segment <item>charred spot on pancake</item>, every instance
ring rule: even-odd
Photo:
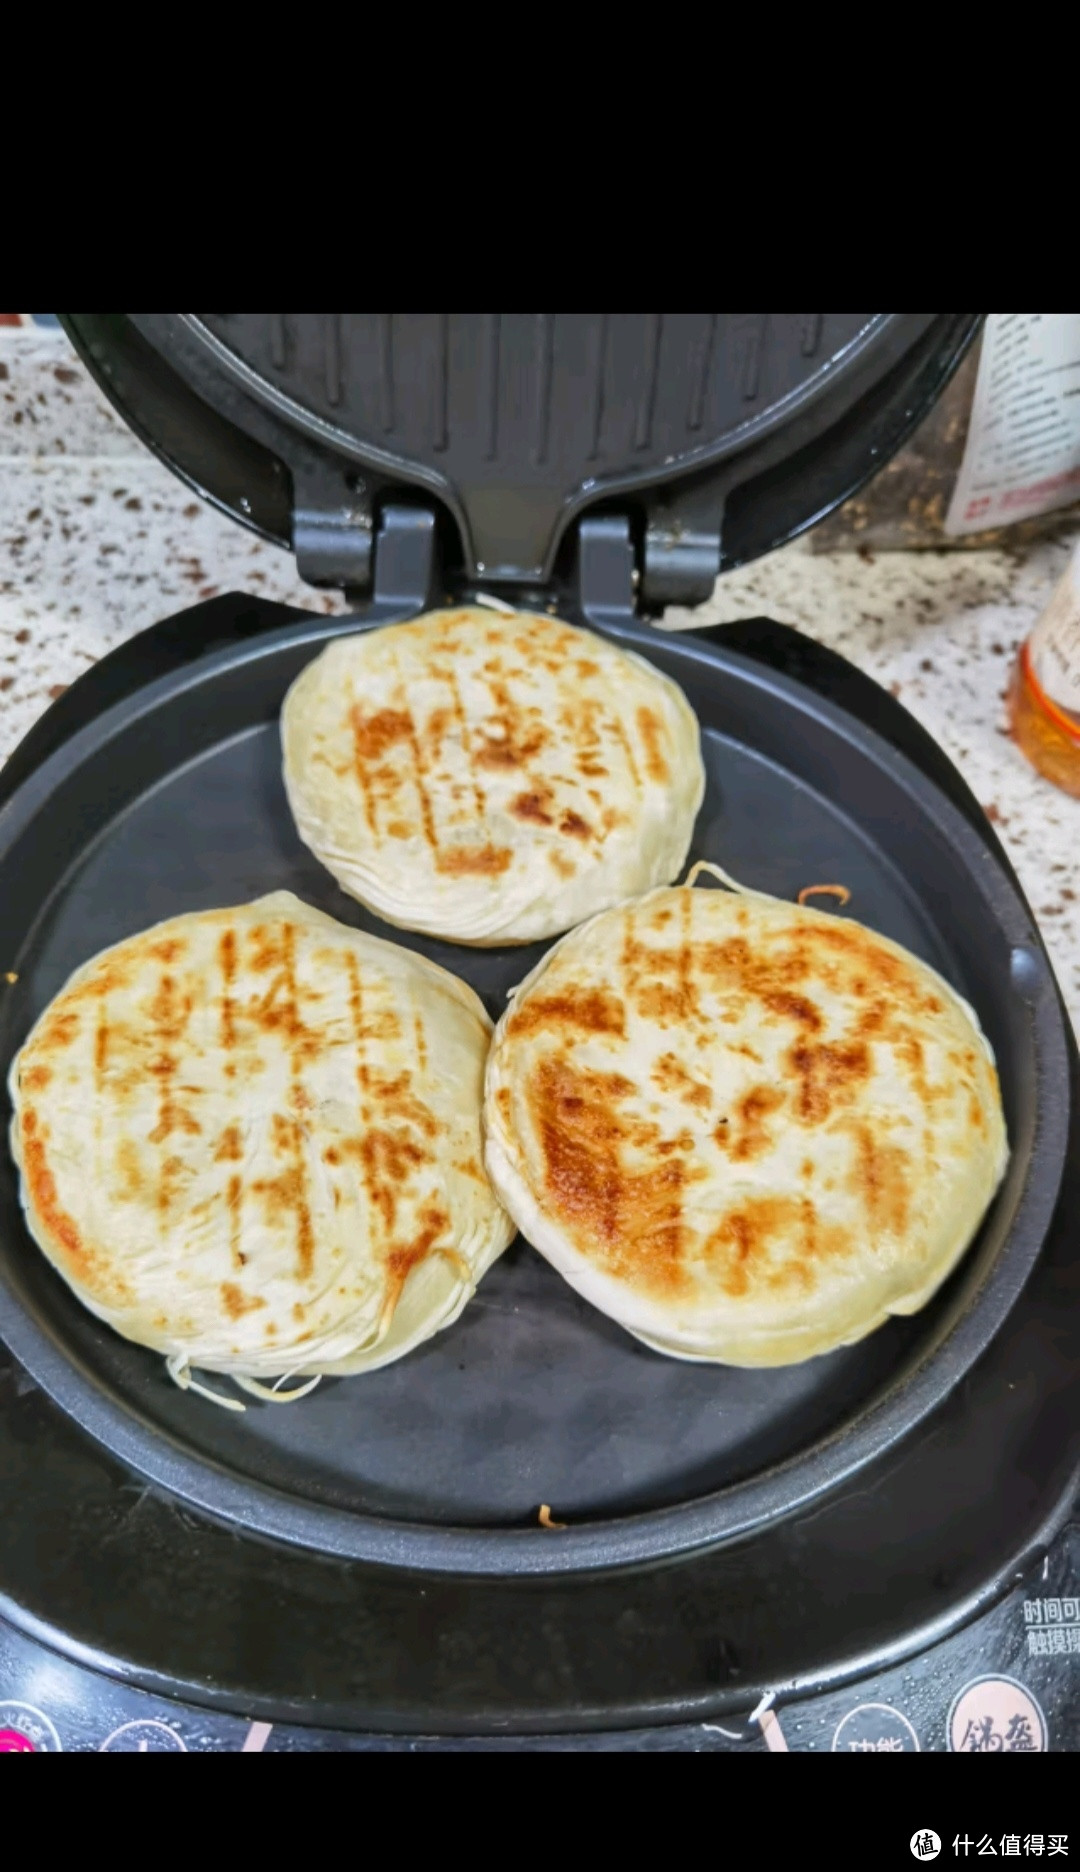
[[[146,1181],[141,1165],[137,1148],[131,1138],[122,1138],[117,1145],[115,1160],[118,1188],[121,1200],[139,1201],[146,1194]]]
[[[643,705],[637,711],[636,719],[639,733],[644,750],[646,770],[650,778],[658,784],[666,784],[671,776],[663,752],[663,735],[662,724],[653,710]]]
[[[509,869],[513,859],[512,849],[488,843],[482,846],[462,846],[440,851],[436,857],[436,866],[440,873],[448,875],[500,875]]]
[[[793,1021],[813,1032],[821,1031],[823,1023],[820,1013],[806,997],[783,991],[764,991],[761,999],[769,1011]]]
[[[692,982],[686,981],[671,985],[661,982],[654,982],[638,989],[635,999],[637,1010],[644,1017],[655,1021],[662,1026],[692,1022],[701,1011],[695,986]]]
[[[164,938],[150,946],[148,952],[154,959],[166,964],[174,963],[187,952],[187,944],[179,938]]]
[[[872,1225],[899,1236],[907,1226],[911,1200],[911,1160],[908,1152],[875,1136],[869,1123],[852,1125],[856,1154],[849,1187],[861,1198]]]
[[[562,815],[559,822],[559,830],[566,835],[584,840],[592,837],[592,829],[586,820],[572,810],[567,810]]]
[[[429,1161],[429,1153],[405,1133],[381,1128],[373,1128],[358,1140],[346,1142],[345,1147],[359,1162],[367,1195],[387,1231],[392,1230],[396,1223],[398,1204],[415,1171]]]
[[[530,1077],[526,1097],[541,1148],[545,1194],[581,1252],[612,1274],[641,1288],[670,1296],[687,1284],[683,1256],[689,1233],[683,1220],[683,1193],[690,1176],[680,1155],[663,1156],[657,1147],[661,1141],[656,1124],[632,1116],[621,1109],[635,1091],[633,1083],[619,1074],[578,1068],[558,1056],[541,1060]]]
[[[810,1198],[766,1195],[746,1198],[727,1212],[705,1242],[705,1262],[713,1278],[733,1300],[766,1293],[810,1295],[818,1282],[820,1268],[830,1261],[848,1258],[854,1247],[848,1230],[834,1226],[825,1228]]]
[[[522,1006],[508,1017],[508,1033],[517,1040],[541,1030],[607,1035],[621,1037],[625,1036],[625,1008],[617,996],[602,988],[578,988],[571,984],[560,992],[526,997]]]
[[[549,730],[531,709],[525,709],[515,702],[505,682],[498,679],[498,673],[495,669],[488,679],[495,711],[479,728],[473,742],[472,759],[477,768],[495,771],[524,767],[542,751],[550,740]]]
[[[865,1042],[841,1043],[816,1043],[800,1040],[787,1052],[786,1061],[795,1082],[794,1112],[803,1124],[819,1125],[829,1118],[835,1106],[849,1103],[861,1085],[870,1077],[873,1063]]]
[[[554,870],[562,877],[568,879],[576,875],[576,867],[573,862],[557,850],[549,850],[547,854],[548,861]]]
[[[710,1086],[695,1079],[690,1072],[674,1053],[669,1051],[657,1059],[651,1073],[652,1081],[660,1090],[671,1093],[685,1104],[703,1110],[709,1109],[712,1103],[712,1092]]]
[[[81,1032],[81,1024],[78,1016],[72,1012],[58,1012],[45,1022],[38,1039],[38,1049],[45,1052],[56,1051],[69,1047]]]
[[[549,826],[554,823],[554,817],[550,810],[554,796],[550,788],[546,787],[519,794],[511,803],[510,810],[520,820]]]
[[[223,1282],[219,1288],[223,1307],[229,1318],[234,1321],[253,1311],[265,1308],[267,1302],[263,1297],[244,1293],[238,1286],[230,1282]]]
[[[254,1180],[250,1186],[253,1192],[263,1199],[268,1220],[275,1225],[291,1222],[294,1226],[297,1257],[297,1272],[301,1278],[308,1278],[313,1267],[315,1246],[313,1221],[308,1198],[306,1174],[302,1162],[293,1162],[274,1177]]]
[[[225,1126],[214,1154],[214,1162],[231,1161],[239,1161],[243,1156],[242,1133],[240,1123],[233,1123]]]
[[[736,1162],[748,1162],[773,1147],[774,1137],[764,1121],[784,1105],[786,1096],[782,1090],[766,1085],[761,1085],[751,1089],[738,1100],[735,1107],[735,1122],[727,1114],[713,1131],[714,1142]]]
[[[407,711],[385,707],[367,716],[358,705],[350,711],[355,752],[358,760],[366,764],[381,759],[392,746],[401,741],[410,739],[414,732],[412,717]]]

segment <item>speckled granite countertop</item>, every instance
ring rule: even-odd
[[[199,598],[236,588],[330,612],[345,609],[341,601],[302,585],[288,556],[261,542],[199,502],[137,442],[100,397],[59,332],[0,333],[0,762],[51,700],[87,666],[118,642]],[[812,555],[800,541],[721,581],[710,604],[693,614],[670,612],[664,623],[673,629],[762,613],[789,622],[845,655],[896,693],[950,754],[995,822],[1037,914],[1075,1021],[1080,1028],[1080,803],[1063,796],[1033,772],[1006,734],[1003,696],[1013,656],[1066,562],[1070,544],[1059,540],[1033,546],[1020,555],[1004,553]]]

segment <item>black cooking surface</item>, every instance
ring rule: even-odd
[[[661,1358],[596,1311],[520,1240],[490,1272],[459,1322],[403,1360],[358,1380],[328,1380],[297,1409],[251,1408],[239,1417],[166,1383],[161,1362],[79,1315],[80,1340],[122,1394],[178,1441],[284,1490],[302,1487],[312,1498],[403,1519],[483,1526],[528,1525],[543,1500],[568,1519],[626,1514],[708,1493],[809,1446],[883,1383],[926,1322],[895,1320],[863,1345],[776,1371],[744,1371]],[[20,968],[21,1020],[35,1019],[79,964],[130,934],[135,926],[284,888],[347,923],[409,942],[343,895],[296,835],[284,796],[276,722],[221,742],[134,798],[63,880]],[[843,877],[866,920],[945,971],[953,966],[939,934],[907,882],[838,807],[737,742],[707,731],[703,740],[709,783],[692,855],[714,857],[763,889],[791,898],[802,882]],[[481,990],[493,1019],[547,945],[485,952],[419,940],[417,946]],[[764,850],[758,829],[772,828]]]
[[[903,1715],[922,1748],[945,1747],[951,1702],[970,1679],[997,1674],[1016,1679],[1022,1691],[976,1689],[965,1723],[989,1748],[1023,1746],[1025,1731],[1054,1747],[1074,1746],[1067,1672],[1076,1647],[1075,1533],[1057,1539],[1074,1489],[1080,1328],[1072,1228],[1080,1193],[1075,1151],[1057,1225],[1006,1330],[932,1419],[810,1513],[790,1519],[750,1542],[668,1566],[585,1580],[506,1583],[408,1578],[242,1538],[148,1487],[74,1427],[9,1360],[0,1371],[0,1589],[9,1616],[68,1655],[125,1677],[124,1689],[7,1631],[0,1649],[0,1736],[50,1732],[16,1702],[49,1716],[63,1747],[98,1747],[123,1723],[153,1719],[166,1727],[128,1733],[109,1747],[174,1747],[168,1729],[192,1747],[402,1746],[376,1731],[589,1730],[593,1747],[830,1748],[843,1717],[852,1716],[835,1746],[913,1747],[903,1722],[857,1708],[876,1701]],[[926,740],[898,707],[841,663],[772,626],[745,628],[741,647],[801,664],[918,756]],[[1022,1571],[1025,1587],[958,1638],[935,1644],[939,1634],[1007,1591]],[[873,1682],[804,1701],[813,1692],[916,1653]],[[210,1717],[144,1695],[157,1687],[232,1713]],[[780,1728],[749,1716],[763,1693],[780,1690]],[[950,792],[977,824],[979,811],[953,775]],[[58,899],[48,941],[61,943],[65,912]],[[257,735],[233,746],[257,761]],[[58,949],[47,966],[67,972]]]
[[[521,1242],[495,1267],[457,1325],[382,1372],[325,1383],[296,1409],[254,1404],[236,1415],[168,1382],[161,1358],[118,1337],[80,1305],[22,1231],[13,1165],[0,1161],[0,1303],[7,1342],[58,1403],[149,1479],[244,1528],[350,1557],[464,1573],[533,1573],[656,1559],[747,1530],[805,1501],[907,1432],[958,1380],[1009,1307],[1038,1249],[1056,1192],[1067,1102],[1064,1043],[1048,968],[1026,910],[961,820],[886,748],[820,702],[718,646],[622,624],[616,634],[681,682],[701,721],[709,784],[690,855],[721,863],[749,884],[792,900],[804,883],[842,880],[852,891],[853,913],[935,964],[978,1009],[999,1061],[1013,1160],[978,1243],[929,1307],[831,1355],[771,1373],[668,1360],[643,1346],[583,1301]],[[343,894],[298,840],[281,783],[278,714],[289,681],[346,624],[319,622],[268,635],[139,694],[83,731],[29,781],[0,824],[0,871],[14,975],[0,1008],[0,1044],[9,1055],[74,969],[118,940],[165,918],[286,888],[343,920],[416,947],[471,982],[495,1016],[544,947],[476,951],[389,929]],[[536,1527],[542,1501],[568,1529],[557,1538]]]
[[[1035,1561],[1011,1592],[978,1620],[903,1664],[815,1698],[782,1695],[756,1717],[750,1702],[714,1721],[532,1737],[375,1734],[254,1719],[244,1711],[226,1715],[145,1693],[61,1658],[10,1626],[0,1626],[0,1751],[153,1752],[519,1752],[523,1747],[548,1752],[707,1752],[724,1753],[1075,1752],[1080,1746],[1080,1703],[1076,1683],[1080,1662],[1080,1522],[1066,1527],[1046,1559]],[[914,1819],[927,1816],[911,1797],[873,1827],[875,1851],[908,1840]],[[1038,1823],[1068,1828],[1070,1815],[1051,1799],[1016,1791]],[[986,1790],[970,1794],[979,1821],[988,1821]],[[932,1820],[942,1826],[941,1803],[931,1802]]]

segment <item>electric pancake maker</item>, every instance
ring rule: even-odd
[[[306,578],[353,594],[356,616],[331,620],[238,594],[199,605],[127,642],[74,685],[37,725],[0,774],[0,1049],[3,1067],[69,972],[94,953],[155,920],[287,888],[340,919],[409,943],[471,981],[493,1014],[543,949],[471,951],[385,929],[339,890],[297,839],[282,790],[277,718],[288,683],[331,637],[482,592],[554,609],[636,649],[681,684],[700,718],[708,785],[691,852],[780,897],[827,877],[849,885],[854,913],[938,967],[977,1008],[998,1057],[1012,1148],[1010,1173],[970,1253],[929,1307],[850,1348],[784,1371],[741,1371],[657,1357],[583,1302],[523,1240],[507,1251],[457,1325],[387,1370],[325,1385],[297,1407],[226,1413],[169,1385],[158,1359],[118,1338],[81,1308],[26,1235],[12,1163],[0,1175],[0,1749],[557,1748],[1038,1751],[1078,1743],[1077,1421],[1080,1399],[1075,1048],[1038,932],[992,829],[942,753],[894,700],[834,655],[767,619],[680,636],[647,623],[662,606],[702,601],[720,570],[791,536],[860,485],[922,415],[978,325],[976,315],[64,315],[75,344],[126,418],[201,493],[294,552]],[[542,1502],[564,1527],[537,1525]]]

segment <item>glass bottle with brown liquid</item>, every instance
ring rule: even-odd
[[[1080,798],[1080,546],[1033,630],[1021,648],[1014,673],[1009,700],[1011,727],[1017,742],[1034,766],[1047,778],[1068,793]]]

